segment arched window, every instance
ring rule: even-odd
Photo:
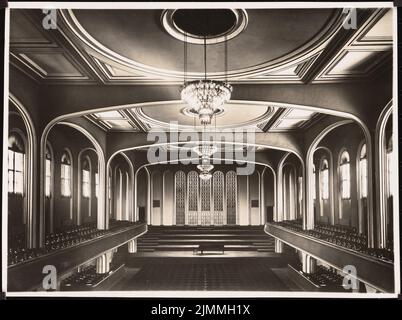
[[[51,198],[51,187],[52,167],[52,154],[50,149],[49,146],[46,146],[45,165],[45,196],[49,198],[50,196]]]
[[[71,184],[72,178],[71,161],[70,154],[69,156],[68,152],[64,152],[61,158],[61,195],[64,197],[71,197]]]
[[[108,194],[109,210],[109,215],[113,214],[112,213],[112,182],[112,172],[113,171],[109,170],[109,174],[108,187]]]
[[[395,178],[393,175],[393,157],[394,159],[393,152],[393,147],[392,134],[387,143],[387,152],[386,156],[387,170],[387,196],[390,197],[394,195],[394,184]]]
[[[350,188],[351,190],[350,181],[350,157],[348,152],[347,151],[343,151],[340,158],[340,162],[339,166],[340,172],[340,185],[341,199],[350,199]]]
[[[15,194],[23,194],[24,186],[24,174],[25,152],[25,148],[24,143],[21,137],[17,134],[10,134],[8,141],[8,192]]]
[[[316,191],[317,193],[316,188],[316,169],[314,163],[313,165],[313,173],[312,180],[313,178],[312,184],[313,200],[316,200]]]
[[[99,194],[99,178],[98,167],[96,168],[95,177],[95,197],[98,198]]]
[[[359,180],[360,194],[360,198],[367,198],[368,189],[368,185],[367,158],[367,151],[366,144],[363,144],[360,151],[359,162]]]
[[[87,157],[85,157],[83,161],[82,170],[82,196],[85,198],[90,198],[91,186],[91,170],[90,159]]]
[[[329,168],[328,161],[327,159],[323,159],[320,170],[320,195],[322,200],[328,200],[329,198]]]

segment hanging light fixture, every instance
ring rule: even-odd
[[[210,163],[210,158],[206,156],[203,156],[201,159],[201,164],[196,167],[200,170],[199,178],[203,180],[209,180],[212,176],[213,175],[209,172],[215,167]]]
[[[187,65],[187,49],[186,38],[185,36],[184,73],[185,80],[181,92],[181,97],[192,109],[194,113],[198,115],[202,125],[206,125],[211,124],[212,119],[215,114],[223,109],[224,104],[230,100],[233,89],[231,85],[226,81],[224,82],[207,79],[206,37],[204,37],[204,80],[186,81]],[[227,44],[225,40],[225,77],[226,79],[227,65]]]

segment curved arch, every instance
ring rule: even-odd
[[[37,160],[35,156],[37,152],[36,131],[32,119],[27,110],[19,100],[11,93],[9,93],[9,100],[17,109],[22,117],[27,133],[27,147],[26,151],[27,163],[26,187],[27,207],[27,248],[33,248],[37,246],[37,235],[35,231],[37,218],[36,202],[37,200],[36,186],[37,172]],[[5,121],[6,124],[4,128],[5,132],[8,128],[8,121]],[[7,225],[7,215],[3,215],[5,221],[5,225]],[[7,186],[3,185],[3,191],[7,190]],[[3,166],[7,165],[7,161],[4,161]],[[4,148],[7,148],[7,143],[4,143]],[[8,150],[3,150],[6,155]],[[8,134],[3,135],[7,138]],[[7,197],[3,198],[7,200]]]
[[[175,146],[180,145],[185,145],[192,144],[197,145],[205,143],[210,143],[210,141],[199,140],[187,142],[183,141],[175,142],[171,142],[153,143],[137,146],[125,148],[115,151],[111,154],[106,163],[109,164],[116,155],[122,152],[133,150],[138,150],[147,148],[152,147]],[[257,144],[253,143],[231,142],[216,142],[216,144],[228,145],[239,146],[265,147],[268,145]],[[283,148],[279,148],[268,146],[270,148],[276,150],[285,151],[294,155],[299,158],[302,163],[304,162],[302,155],[298,153],[293,150]],[[248,162],[242,159],[237,162]],[[213,157],[213,160],[220,160],[219,158]],[[186,158],[185,161],[192,161]],[[180,161],[180,159],[176,159],[176,161]],[[237,160],[235,159],[229,159],[232,160]]]
[[[168,164],[175,161],[176,160],[165,160],[167,161],[163,161],[156,163],[150,163],[141,165],[135,172],[135,181],[137,182],[137,180],[138,174],[141,169],[160,164]],[[259,162],[256,162],[244,160],[243,162],[252,163],[258,165],[260,165],[266,168],[269,168],[272,172],[275,180],[276,180],[276,174],[275,171],[271,165]],[[137,204],[137,187],[135,187],[134,197],[135,201],[135,204]],[[221,158],[216,158],[216,160],[221,161],[229,160],[231,159]],[[198,156],[197,158],[192,158],[188,159],[189,161],[198,160],[199,160]],[[138,213],[137,210],[137,205],[135,206],[136,210],[136,218]],[[150,180],[149,173],[148,174],[148,185],[149,183],[149,178]],[[275,208],[276,206],[276,200],[277,202],[276,196],[275,198]],[[274,185],[276,185],[276,181],[275,182],[274,180]],[[275,191],[275,195],[276,195],[276,189]],[[137,186],[137,183],[134,185]]]
[[[89,110],[73,112],[68,114],[57,116],[51,120],[49,122],[44,129],[41,139],[42,140],[47,138],[48,133],[53,126],[60,122],[68,120],[70,118],[79,117],[93,113],[136,108],[142,108],[163,105],[182,103],[182,100],[162,100],[164,101],[148,102],[142,102],[130,104],[110,106],[90,109]],[[341,117],[355,121],[366,128],[366,126],[360,118],[353,114],[348,112],[326,109],[328,108],[321,108],[316,106],[312,106],[297,104],[285,103],[277,101],[255,100],[231,100],[232,103],[240,103],[261,104],[279,107],[282,108],[288,108],[312,111],[315,112]],[[109,157],[112,158],[116,154],[122,151],[132,150],[130,148],[126,148],[117,150]],[[293,152],[297,154],[303,161],[303,157],[294,150],[284,149],[278,149],[280,150]],[[266,145],[260,144],[254,146],[260,146],[264,147]]]
[[[106,168],[104,151],[99,143],[87,130],[76,124],[69,122],[58,122],[57,124],[65,125],[75,129],[84,135],[93,145],[98,155],[98,162],[99,166],[98,170],[99,178],[99,195],[97,201],[97,228],[102,230],[104,229],[108,229],[108,220],[106,214]],[[40,228],[40,246],[43,246],[44,208],[44,167],[45,165],[44,160],[45,146],[50,129],[57,123],[53,123],[51,126],[47,126],[41,137],[40,153],[41,157],[40,174],[41,179],[40,190],[40,215],[41,219]]]
[[[287,152],[281,158],[278,163],[277,170],[278,170],[276,182],[277,186],[276,191],[277,189],[277,204],[275,212],[274,219],[276,221],[282,221],[283,219],[283,205],[283,193],[280,191],[283,190],[282,184],[283,182],[283,167],[288,156],[289,156],[293,153]],[[306,219],[304,218],[305,212],[305,195],[306,193],[303,187],[302,190],[302,208],[303,224],[305,223]],[[305,166],[304,161],[300,158],[302,171],[303,172],[302,176],[302,180],[305,181]]]
[[[138,204],[137,197],[137,193],[138,185],[137,180],[140,169],[144,169],[146,173],[147,177],[147,224],[149,224],[150,220],[150,211],[149,204],[150,206],[149,199],[150,197],[148,196],[150,191],[150,173],[148,169],[147,170],[147,165],[143,165],[138,168],[135,172],[134,177],[135,180],[134,185],[134,193],[135,213],[135,221],[138,221],[139,217],[137,207],[138,209],[137,202]]]
[[[387,225],[386,216],[387,209],[386,190],[386,180],[385,175],[386,161],[385,157],[386,153],[385,128],[388,121],[393,112],[392,104],[391,102],[386,105],[377,122],[375,136],[375,144],[378,149],[376,156],[377,160],[376,171],[376,178],[378,182],[376,185],[377,201],[377,211],[379,214],[379,224],[377,234],[378,239],[376,244],[381,248],[386,248],[386,242],[387,232],[386,223]],[[394,200],[394,207],[397,208],[398,202]],[[396,130],[395,126],[393,126],[393,130]],[[397,149],[397,144],[393,144]],[[396,168],[397,173],[398,168]]]
[[[306,229],[314,229],[314,206],[312,192],[313,183],[312,180],[312,173],[313,155],[319,144],[324,137],[330,132],[336,128],[348,124],[353,123],[353,120],[342,120],[332,124],[328,126],[315,137],[313,141],[310,145],[307,151],[306,160],[306,175],[307,179],[306,184],[306,216],[307,220],[305,225]],[[363,131],[365,138],[367,142],[368,150],[368,154],[371,154],[371,150],[370,146],[371,136],[370,132],[365,124],[361,121],[356,118],[356,121]],[[373,200],[371,195],[369,203],[371,203],[370,208],[371,215],[373,212],[373,207],[372,209]],[[371,168],[372,162],[371,159],[368,164],[369,168]],[[371,175],[369,175],[369,181],[372,181]],[[372,196],[372,187],[370,193]]]
[[[128,192],[132,194],[134,192],[135,188],[135,183],[134,166],[132,162],[128,156],[123,152],[119,153],[126,161],[128,163],[130,174],[129,173],[131,183],[130,184],[130,188],[128,185]],[[132,197],[128,198],[129,205],[128,220],[132,222],[135,221],[135,203]],[[107,161],[107,172],[111,171],[112,170],[111,165],[111,161]],[[110,183],[110,175],[108,174],[106,176],[106,185],[108,186]],[[106,206],[106,212],[109,213],[111,208],[109,207],[110,205],[109,201],[107,201]]]

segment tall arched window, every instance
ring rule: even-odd
[[[49,198],[51,197],[51,187],[52,169],[52,154],[50,149],[49,146],[46,146],[45,165],[45,196]]]
[[[109,215],[113,214],[112,213],[113,208],[112,207],[112,172],[113,171],[109,170],[108,190],[108,194],[109,210]]]
[[[339,170],[340,172],[340,185],[341,199],[350,199],[350,191],[351,187],[350,182],[350,157],[348,152],[347,151],[343,151],[340,158]]]
[[[83,161],[82,170],[82,196],[85,198],[90,198],[91,190],[91,168],[90,159],[87,157],[85,157]]]
[[[24,188],[24,174],[25,152],[25,148],[24,143],[21,137],[17,134],[14,133],[9,136],[8,143],[8,192],[15,194],[23,194]]]
[[[313,200],[316,200],[316,192],[317,194],[316,185],[316,169],[314,164],[313,163],[313,168],[312,181],[313,179],[312,184]]]
[[[320,173],[320,196],[322,200],[328,200],[329,198],[329,166],[328,161],[327,159],[323,159],[321,164]]]
[[[72,181],[71,158],[68,152],[64,152],[61,158],[61,195],[64,197],[71,197],[71,187],[72,189],[71,183]]]
[[[95,197],[98,198],[99,194],[99,178],[98,167],[96,167],[95,176]]]
[[[368,185],[367,158],[367,151],[366,144],[363,144],[360,150],[359,163],[359,182],[360,194],[360,198],[367,198],[368,189]]]

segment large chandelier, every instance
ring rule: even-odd
[[[187,40],[184,41],[184,83],[181,92],[181,99],[189,105],[194,113],[198,115],[202,125],[210,125],[213,117],[218,112],[223,110],[224,104],[230,100],[233,88],[230,84],[226,82],[207,79],[206,39],[206,38],[204,36],[204,80],[186,81],[187,63]],[[225,77],[226,79],[227,67],[227,41],[225,41]]]
[[[206,125],[210,124],[215,113],[222,109],[224,104],[230,100],[232,90],[233,90],[231,85],[225,82],[210,80],[195,80],[197,81],[185,82],[181,91],[181,97],[194,111],[198,115],[202,125]]]

